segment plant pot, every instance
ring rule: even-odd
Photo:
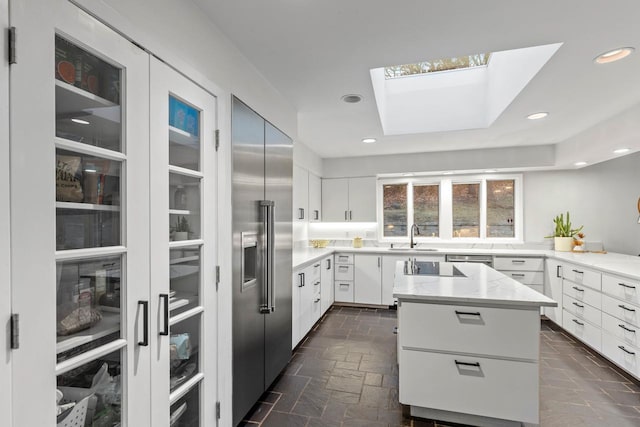
[[[554,247],[555,251],[570,252],[573,248],[573,238],[571,237],[554,237]]]
[[[188,240],[188,232],[175,232],[174,235],[174,241],[179,241]]]

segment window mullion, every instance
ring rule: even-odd
[[[409,236],[411,232],[410,231],[411,226],[414,224],[415,220],[414,210],[413,189],[413,183],[409,182],[407,185],[407,233],[405,237]]]

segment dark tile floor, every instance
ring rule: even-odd
[[[396,339],[392,331],[396,323],[396,312],[392,310],[343,307],[333,306],[294,352],[291,362],[241,425],[255,427],[310,427],[445,426],[451,425],[411,417],[406,413],[407,409],[398,403],[398,369],[396,363]],[[594,353],[549,321],[542,321],[541,334],[540,395],[540,426],[545,427],[590,426],[640,426],[640,387],[613,368],[611,364]]]

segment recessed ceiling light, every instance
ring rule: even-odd
[[[613,151],[614,154],[621,154],[629,152],[631,150],[628,148],[621,148]]]
[[[449,171],[447,172],[443,172],[443,175],[451,175],[454,173]]]
[[[527,119],[532,120],[536,120],[544,118],[548,116],[548,112],[537,112],[539,113],[534,113],[527,116]]]
[[[89,125],[90,123],[88,121],[76,118],[71,118],[71,121],[75,123],[85,125]]]
[[[599,64],[604,64],[617,61],[622,59],[630,55],[635,49],[632,47],[624,47],[609,51],[597,56],[594,61]]]
[[[494,173],[498,171],[495,169],[489,169],[484,171],[486,172],[484,173]]]
[[[370,143],[375,143],[377,140],[374,138],[365,138],[361,140],[363,141],[361,142],[369,144]]]
[[[341,100],[346,103],[358,103],[362,101],[362,96],[357,94],[347,94],[343,96],[342,95]]]
[[[583,161],[579,161],[574,163],[575,166],[582,166],[587,165],[587,162]]]

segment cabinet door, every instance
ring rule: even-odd
[[[562,263],[556,260],[550,259],[546,260],[544,291],[545,295],[553,299],[558,303],[558,307],[544,307],[543,312],[548,318],[558,325],[562,326],[562,312],[563,302],[562,298],[563,292],[562,275],[563,277],[562,267]]]
[[[349,220],[356,222],[376,222],[376,177],[365,177],[363,178],[349,178]]]
[[[382,292],[382,297],[381,304],[386,305],[393,305],[396,300],[393,296],[393,291],[395,276],[396,265],[398,261],[406,261],[410,256],[388,255],[383,256],[382,277],[382,282],[381,286]]]
[[[309,189],[308,193],[309,197],[309,221],[322,221],[322,191],[321,178],[311,172],[310,171],[308,175],[309,179]]]
[[[0,293],[6,297],[0,299],[0,324],[7,326],[10,322],[11,306],[10,269],[11,262],[10,253],[10,204],[9,173],[10,169],[9,156],[9,67],[7,61],[2,60],[0,66],[0,200],[4,201],[0,207],[0,235],[4,236],[0,241]],[[0,381],[3,385],[0,389],[0,425],[11,426],[11,350],[9,344],[3,344],[0,363]],[[8,15],[8,0],[0,0],[0,28],[9,28]],[[0,343],[10,343],[8,327],[2,327],[0,331]],[[7,46],[7,33],[5,29],[0,36],[0,42],[1,46]]]
[[[304,169],[294,164],[293,169],[293,195],[292,199],[293,211],[293,221],[308,221],[309,217],[309,197],[308,193],[309,189],[309,179],[308,172]]]
[[[117,390],[99,411],[86,412],[94,424],[150,425],[148,321],[149,269],[149,197],[148,54],[66,1],[55,0],[48,2],[22,2],[11,10],[11,21],[25,37],[17,40],[20,59],[12,71],[11,86],[12,99],[11,186],[13,310],[20,315],[20,345],[12,360],[13,377],[21,379],[13,383],[13,426],[56,426],[56,388],[63,394],[62,399],[91,404],[100,399],[89,390],[94,380],[118,385]]]
[[[292,349],[296,347],[300,340],[301,320],[300,300],[302,281],[302,271],[297,270],[293,272],[292,279]]]
[[[151,260],[154,267],[151,271],[151,364],[152,426],[170,426],[170,420],[177,419],[177,426],[199,426],[215,424],[215,415],[211,409],[212,405],[201,405],[204,390],[207,390],[206,401],[216,401],[216,371],[217,367],[216,330],[217,323],[215,282],[216,248],[216,155],[215,151],[216,107],[215,97],[153,57],[151,63],[151,165]]]
[[[364,255],[356,254],[355,259],[354,297],[354,302],[366,304],[381,304],[381,285],[382,255]]]
[[[349,196],[348,179],[344,178],[337,179],[322,179],[322,219],[326,222],[344,222],[348,220],[349,200]]]
[[[322,260],[321,271],[321,315],[324,314],[333,303],[334,297],[333,298],[334,293],[333,278],[334,280],[333,267],[333,255]]]

